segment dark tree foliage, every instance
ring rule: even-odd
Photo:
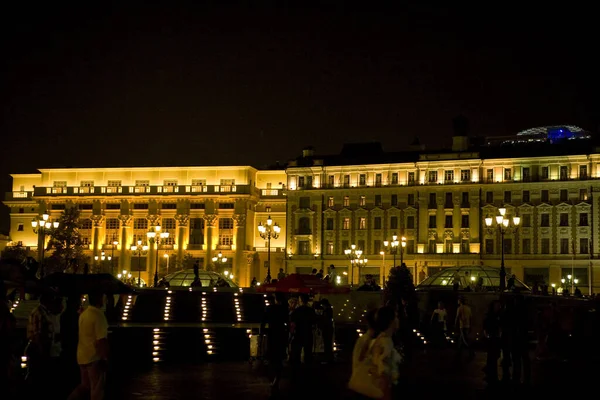
[[[80,213],[78,209],[74,207],[67,207],[58,219],[59,224],[58,228],[50,230],[50,238],[48,243],[47,250],[52,250],[52,254],[44,262],[46,273],[71,271],[77,273],[89,259],[84,253],[82,237],[79,231],[80,225],[79,219]]]
[[[390,304],[397,305],[401,304],[401,299],[404,298],[409,301],[414,302],[416,299],[415,287],[413,281],[413,277],[406,265],[404,263],[400,266],[392,267],[389,274],[385,290],[385,301]]]

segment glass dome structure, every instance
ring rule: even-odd
[[[437,273],[427,278],[417,285],[416,290],[443,289],[452,289],[455,281],[459,283],[459,290],[464,290],[467,286],[476,287],[482,277],[482,283],[481,287],[485,290],[490,291],[498,289],[500,284],[500,268],[471,265],[472,266],[452,267],[448,267]],[[531,289],[521,281],[515,278],[515,287],[523,291],[527,291]]]
[[[194,279],[194,269],[186,269],[168,275],[164,278],[170,285],[170,287],[190,287]],[[212,287],[216,286],[218,279],[221,278],[226,282],[229,287],[238,287],[238,285],[228,278],[216,272],[211,271],[199,270],[199,277],[203,287]]]

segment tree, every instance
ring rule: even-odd
[[[385,296],[386,302],[396,305],[401,304],[401,299],[405,299],[414,303],[416,300],[416,293],[412,275],[404,263],[400,266],[392,267],[390,271],[386,285]]]
[[[59,224],[58,228],[52,229],[50,233],[50,239],[48,245],[47,250],[53,250],[52,254],[48,259],[43,262],[48,272],[63,272],[70,269],[75,273],[90,259],[84,253],[82,238],[79,231],[80,225],[79,219],[80,213],[78,209],[74,207],[67,207],[58,219]]]
[[[29,250],[24,246],[20,243],[13,246],[7,246],[2,253],[2,259],[8,261],[12,261],[21,264],[25,264],[29,255]]]

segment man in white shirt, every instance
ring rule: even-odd
[[[104,294],[89,294],[89,305],[85,311],[79,316],[79,338],[77,352],[77,360],[80,367],[81,377],[81,384],[69,395],[69,400],[90,396],[92,400],[102,400],[104,396],[105,377],[107,368],[108,348],[108,322],[102,309],[104,302]]]
[[[470,343],[469,338],[471,328],[471,324],[472,312],[470,307],[466,303],[466,299],[462,296],[458,301],[459,306],[457,310],[455,321],[455,328],[458,327],[460,335],[459,339],[457,357],[460,358],[463,348],[468,349],[469,353],[469,357],[471,360],[474,356],[474,351]]]

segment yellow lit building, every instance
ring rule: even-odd
[[[497,156],[510,151],[497,148],[469,151],[461,138],[454,137],[455,151],[390,153],[364,145],[346,145],[341,155],[318,156],[310,149],[287,167],[288,204],[287,233],[288,270],[308,273],[314,268],[327,270],[329,265],[334,265],[338,273],[358,284],[360,275],[372,274],[382,282],[393,263],[393,250],[384,246],[396,233],[399,242],[405,236],[406,245],[403,258],[418,282],[448,266],[485,265],[499,267],[501,262],[501,235],[495,224],[500,208],[506,208],[506,217],[520,216],[518,229],[508,229],[504,237],[505,265],[508,273],[529,283],[562,285],[560,280],[572,274],[583,293],[596,292],[600,284],[598,256],[600,232],[599,226],[600,154],[588,145],[585,153],[565,155],[565,149],[546,145],[543,150],[523,157],[522,151],[513,151],[514,157]],[[354,245],[363,252],[362,257],[368,260],[366,267],[351,269],[345,250]],[[489,229],[484,221],[492,216],[494,225]],[[400,264],[400,248],[397,248],[396,265]]]
[[[284,256],[277,257],[284,250],[286,207],[283,189],[286,179],[284,170],[271,170],[259,171],[249,166],[227,167],[90,168],[42,169],[36,174],[13,174],[13,191],[7,194],[5,204],[10,208],[11,224],[10,240],[12,244],[20,243],[41,255],[41,244],[33,231],[31,221],[44,213],[49,214],[51,220],[56,219],[66,207],[78,207],[81,212],[81,232],[94,271],[99,269],[131,272],[136,278],[140,269],[142,279],[151,283],[157,263],[157,250],[154,242],[147,237],[147,232],[159,223],[162,232],[169,232],[169,237],[161,241],[158,251],[160,273],[166,272],[167,259],[197,261],[204,268],[212,264],[212,258],[220,253],[229,260],[224,267],[234,274],[234,279],[242,285],[249,285],[253,276],[263,277],[267,250],[255,227],[269,216],[282,227],[282,236],[271,242],[273,267],[283,265]],[[140,257],[130,248],[139,242],[149,247]]]

